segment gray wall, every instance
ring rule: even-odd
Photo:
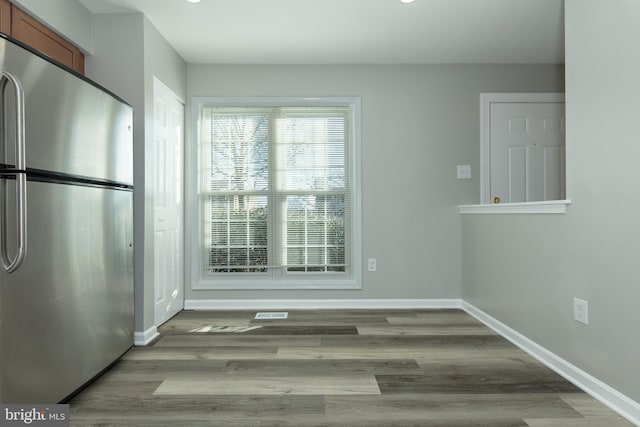
[[[640,198],[636,186],[640,182],[638,124],[640,111],[640,56],[635,54],[640,36],[640,3],[629,1],[565,0],[566,56],[567,168],[567,196],[574,201],[565,215],[554,216],[508,215],[484,216],[462,216],[463,298],[504,323],[640,403],[640,342],[638,338],[640,287],[640,229],[638,217]],[[573,321],[573,296],[588,300],[590,324],[586,326]]]
[[[460,219],[456,205],[479,202],[479,93],[487,92],[563,91],[563,70],[561,66],[469,65],[257,66],[188,65],[188,96],[362,96],[362,146],[363,258],[377,258],[378,272],[363,272],[363,290],[344,291],[195,291],[186,286],[186,299],[257,299],[266,298],[289,299],[351,299],[412,299],[459,298],[461,294],[461,272]],[[474,180],[456,180],[456,164],[471,164]],[[194,200],[186,204],[193,210]]]

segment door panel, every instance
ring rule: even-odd
[[[559,200],[563,198],[560,188],[564,188],[564,173],[563,169],[564,161],[563,151],[561,147],[544,147],[544,161],[543,165],[544,169],[543,176],[544,182],[543,186],[544,190],[543,200]],[[559,189],[557,184],[559,181],[561,184]]]
[[[508,164],[508,181],[509,185],[508,188],[509,200],[514,201],[523,201],[526,197],[526,180],[525,173],[526,169],[527,153],[525,147],[509,147],[508,150],[509,157]]]
[[[543,181],[545,180],[544,173],[544,165],[543,152],[534,145],[529,145],[526,147],[527,155],[527,161],[525,166],[526,186],[527,190],[524,198],[520,202],[544,200]]]

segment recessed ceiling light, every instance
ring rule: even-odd
[[[187,0],[188,2],[193,3],[198,3],[202,1],[200,0]]]
[[[414,2],[416,0],[399,0],[403,3],[407,3],[406,4]]]

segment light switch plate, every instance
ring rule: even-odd
[[[469,165],[457,165],[457,178],[460,179],[471,179],[471,166]]]
[[[583,324],[588,325],[589,321],[588,310],[588,301],[577,298],[574,298],[574,320]]]

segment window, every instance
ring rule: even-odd
[[[200,286],[206,288],[358,288],[358,264],[359,209],[356,202],[357,151],[356,130],[358,126],[356,100],[315,99],[311,100],[229,100],[203,99],[198,102],[199,189],[198,194],[200,213]]]

